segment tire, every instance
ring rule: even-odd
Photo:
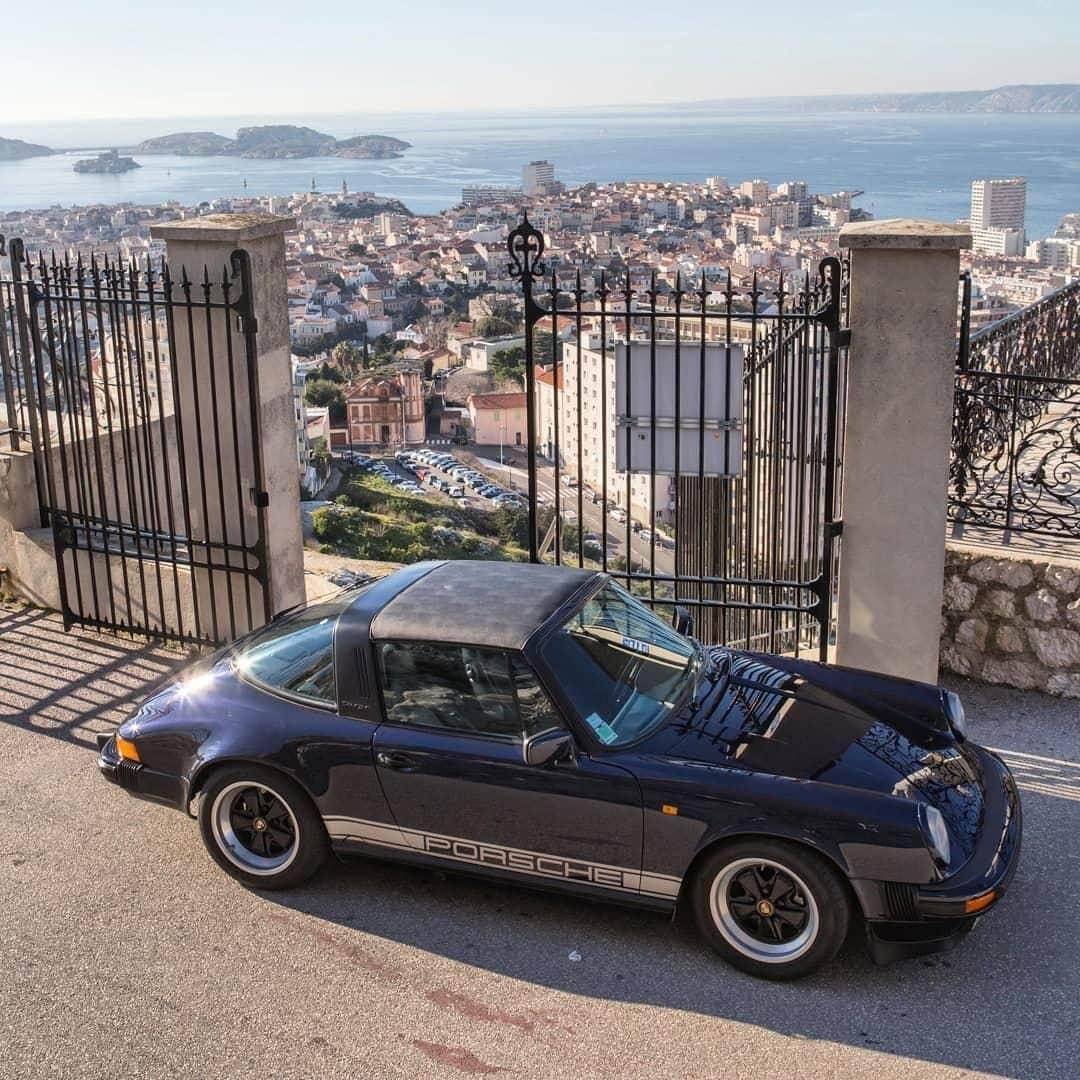
[[[202,789],[198,818],[203,841],[211,857],[226,872],[249,887],[260,889],[286,889],[296,887],[311,878],[323,864],[330,848],[325,828],[309,797],[296,783],[279,773],[256,765],[237,764],[223,767],[214,772]]]
[[[847,936],[853,913],[848,893],[838,873],[824,859],[805,848],[778,840],[741,840],[716,850],[705,858],[692,881],[692,907],[699,932],[720,955],[738,969],[761,978],[778,981],[796,979],[816,971],[834,957]]]

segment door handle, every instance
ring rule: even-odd
[[[403,770],[408,769],[416,764],[415,758],[405,753],[380,751],[376,753],[376,761],[378,765],[398,770]]]

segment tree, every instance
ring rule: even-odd
[[[476,329],[478,336],[485,338],[504,336],[513,333],[515,329],[514,324],[506,319],[492,314],[478,321]]]
[[[304,400],[306,404],[315,407],[329,407],[329,415],[332,424],[344,424],[346,417],[346,399],[345,394],[339,382],[326,379],[309,379],[306,384]]]
[[[311,380],[320,381],[327,381],[335,383],[342,383],[346,380],[344,374],[337,367],[325,362],[311,373],[309,379],[309,386]]]
[[[555,345],[553,333],[546,331],[536,330],[533,337],[534,363],[549,366],[555,362]]]
[[[525,351],[523,347],[517,346],[507,350],[500,350],[492,355],[489,365],[489,370],[497,382],[514,381],[522,379],[524,375],[524,365]]]
[[[334,347],[332,354],[333,359],[338,368],[345,373],[347,377],[352,378],[363,368],[363,349],[347,341],[343,341]]]
[[[359,257],[366,254],[366,246],[362,243],[352,243],[348,245],[347,252],[350,256]]]

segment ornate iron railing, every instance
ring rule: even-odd
[[[1024,533],[1080,541],[1080,280],[961,341],[956,386],[953,444],[947,514],[955,523],[1000,533]]]

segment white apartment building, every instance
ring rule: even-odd
[[[1025,257],[1041,266],[1054,270],[1070,271],[1080,274],[1080,240],[1061,237],[1049,237],[1032,242],[1026,247]]]
[[[555,459],[555,447],[556,409],[560,406],[562,395],[562,367],[561,364],[549,368],[538,366],[535,370],[535,388],[536,400],[534,406],[537,416],[538,451],[540,455],[550,461]],[[559,421],[563,418],[560,412]]]
[[[605,457],[607,470],[607,497],[644,525],[673,521],[674,487],[672,477],[658,475],[655,479],[655,503],[653,480],[646,474],[629,473],[629,501],[627,487],[628,474],[615,469],[617,421],[615,345],[609,340],[606,356],[600,351],[600,332],[590,331],[583,335],[579,371],[577,342],[563,343],[562,354],[558,442],[561,475],[569,475],[598,492],[602,491]],[[541,390],[537,405],[541,445],[554,453],[554,434],[550,406],[551,385]],[[581,439],[578,432],[578,384],[581,388]],[[581,453],[581,470],[578,476],[579,440]],[[603,422],[606,395],[606,430]]]
[[[556,193],[556,184],[553,165],[545,160],[536,160],[529,163],[522,168],[522,188],[526,196],[544,196]]]
[[[738,193],[742,196],[750,198],[754,206],[761,206],[767,203],[770,193],[768,181],[761,179],[754,179],[740,183]]]
[[[970,219],[974,250],[981,253],[1005,256],[1018,256],[1023,255],[1026,200],[1026,179],[1021,176],[1007,179],[983,179],[972,181]]]

